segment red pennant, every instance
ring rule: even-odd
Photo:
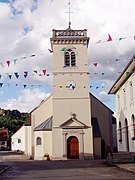
[[[50,53],[53,53],[53,50],[48,49]]]
[[[44,75],[46,75],[46,70],[42,70]]]
[[[111,34],[108,34],[108,38],[107,42],[112,41],[112,39],[110,35]]]
[[[97,67],[97,63],[93,63],[94,66]]]
[[[7,64],[9,68],[10,62],[11,61],[7,61]]]

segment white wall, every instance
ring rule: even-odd
[[[14,150],[18,150],[25,151],[23,152],[27,155],[31,155],[31,126],[22,126],[13,136],[12,134],[11,141],[11,149]],[[19,143],[18,144],[18,140],[19,138],[21,142]]]
[[[34,159],[37,160],[42,160],[42,158],[47,152],[51,158],[52,154],[52,131],[35,131],[34,136],[35,137],[34,140],[35,149],[34,154]],[[36,141],[38,136],[39,137],[41,138],[41,145],[37,145]]]
[[[14,150],[18,150],[25,151],[25,130],[26,126],[22,126],[13,136],[12,134],[11,141],[11,149]],[[18,143],[18,139],[22,140],[20,141],[22,142]]]
[[[118,151],[127,151],[126,140],[126,134],[125,123],[125,119],[127,119],[128,123],[128,127],[129,151],[131,152],[135,152],[135,141],[133,140],[132,139],[133,135],[133,131],[132,118],[132,113],[135,117],[135,74],[132,74],[130,77],[123,85],[116,94],[116,109],[117,127],[117,135]],[[119,128],[119,121],[121,122],[122,128],[122,142],[119,142],[120,137]],[[132,82],[133,92],[133,97],[131,100],[131,94],[130,85]],[[126,103],[124,101],[124,89],[125,91]]]

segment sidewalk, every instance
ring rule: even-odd
[[[131,172],[135,174],[135,163],[122,163],[124,164],[120,163],[116,163],[115,165],[120,168],[127,171]]]

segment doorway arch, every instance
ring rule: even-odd
[[[67,141],[67,158],[70,159],[79,159],[79,145],[78,138],[74,136],[72,136],[68,138]]]

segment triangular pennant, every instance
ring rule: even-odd
[[[65,51],[66,49],[64,46],[61,50],[61,51]]]
[[[33,54],[29,57],[35,57],[37,55]]]
[[[17,60],[18,59],[14,59],[14,64],[16,64]]]
[[[9,79],[11,79],[12,75],[8,74],[10,75],[8,75]]]
[[[50,74],[45,74],[48,76],[50,76]]]
[[[36,73],[37,73],[37,70],[32,71]]]
[[[90,86],[91,89],[93,86]]]
[[[119,42],[120,41],[124,39],[126,39],[126,37],[122,38],[119,38]]]
[[[18,86],[18,84],[15,85]]]
[[[6,61],[9,68],[10,64],[10,61]]]
[[[42,70],[44,75],[46,75],[46,70]]]
[[[131,72],[126,72],[126,76],[128,76],[130,73]]]
[[[93,63],[94,66],[97,67],[97,63]]]
[[[98,87],[97,85],[96,89],[100,88]]]
[[[26,59],[28,57],[25,56],[23,57],[20,58],[22,59]]]
[[[108,34],[108,38],[107,42],[112,41],[112,39],[110,35],[111,34]]]
[[[17,79],[19,78],[19,76],[18,72],[16,72],[14,73]]]
[[[119,59],[114,60],[117,61],[119,61]]]
[[[23,86],[25,89],[27,85],[23,85]]]
[[[4,83],[0,83],[0,87],[2,88],[3,84]]]
[[[28,75],[28,72],[26,70],[24,73],[24,74],[25,79]]]
[[[88,44],[87,43],[83,43],[83,46],[87,46]]]
[[[50,53],[53,53],[53,50],[48,49]]]
[[[39,74],[39,76],[42,76],[42,74]]]
[[[0,80],[2,76],[3,75],[0,75]]]
[[[102,73],[103,76],[105,73]]]

